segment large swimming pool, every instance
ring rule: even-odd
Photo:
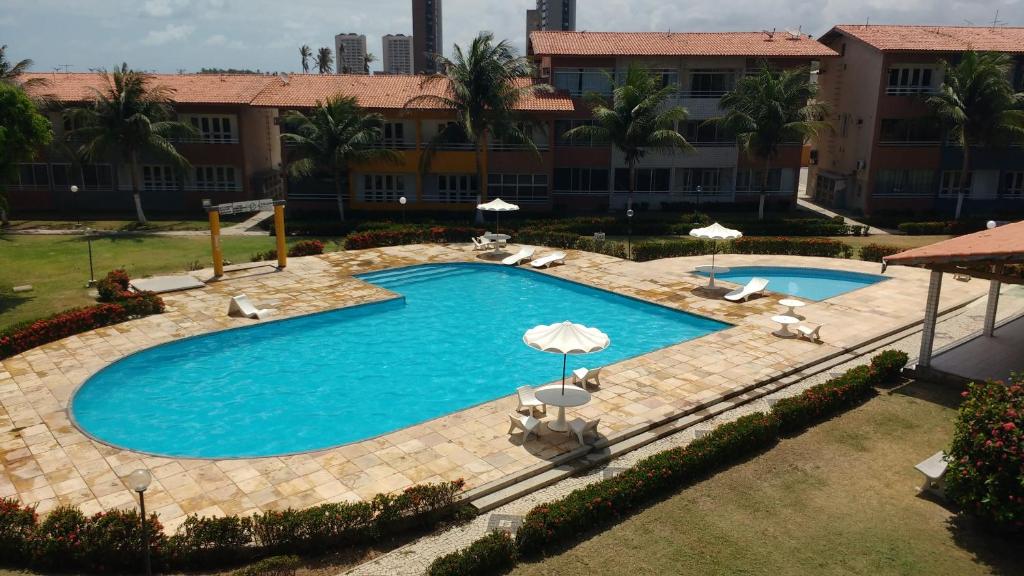
[[[599,354],[569,358],[569,367],[605,365],[726,328],[727,324],[529,271],[476,263],[417,266],[363,275],[361,279],[403,295],[395,300],[255,325],[172,342],[133,354],[99,371],[80,388],[72,400],[71,413],[78,426],[97,439],[118,446],[160,455],[210,458],[268,456],[315,450],[366,439],[513,393],[518,386],[543,384],[560,378],[562,357],[530,349],[522,343],[523,332],[536,325],[568,320],[599,328],[611,336],[611,346]]]
[[[824,300],[886,280],[884,276],[849,271],[795,267],[740,266],[732,267],[728,273],[716,273],[715,278],[737,284],[744,285],[756,276],[769,280],[767,291],[782,293],[814,301]]]

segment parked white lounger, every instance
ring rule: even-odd
[[[812,329],[810,326],[800,325],[795,328],[798,337],[806,339],[812,342],[821,342],[820,334],[821,324]]]
[[[270,314],[273,311],[269,309],[257,309],[251,302],[245,294],[242,294],[237,296],[233,296],[229,305],[228,315],[234,317],[243,317],[255,319],[262,319]]]
[[[596,438],[597,434],[597,427],[600,421],[600,418],[589,422],[578,418],[569,422],[569,428],[577,437],[581,445],[585,444],[584,437],[589,434],[593,434]]]
[[[732,301],[746,301],[751,295],[763,293],[769,282],[769,280],[762,278],[754,277],[744,286],[736,289],[725,295],[725,299]]]
[[[544,256],[532,261],[531,265],[536,268],[545,268],[555,263],[563,264],[566,257],[564,252],[559,251]]]
[[[473,237],[472,241],[474,245],[474,250],[485,250],[490,249],[490,245],[493,243],[491,240],[481,237]]]
[[[517,412],[521,412],[525,409],[529,409],[531,417],[536,409],[541,409],[544,414],[546,414],[546,405],[535,397],[535,389],[529,386],[522,386],[517,389],[518,403]]]
[[[519,414],[509,414],[510,422],[510,427],[507,433],[512,434],[516,429],[521,430],[523,434],[522,440],[524,444],[528,439],[530,434],[536,434],[540,426],[540,421],[533,417]]]
[[[535,247],[529,246],[523,246],[517,253],[502,260],[503,265],[515,266],[520,264],[525,260],[532,258],[535,252]]]
[[[600,375],[602,368],[600,367],[595,369],[581,368],[577,369],[572,372],[572,383],[586,389],[592,382],[595,386],[600,387]]]

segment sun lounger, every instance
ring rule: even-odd
[[[502,262],[504,265],[513,266],[519,265],[525,260],[532,258],[536,249],[531,246],[523,246],[517,253],[506,258]]]
[[[945,486],[944,477],[947,467],[946,455],[941,450],[927,459],[916,465],[915,469],[919,471],[925,478],[920,490],[934,493],[940,497],[944,497],[944,488]]]
[[[795,328],[798,338],[806,339],[812,342],[821,342],[820,334],[821,324],[813,328],[805,325],[800,325]]]
[[[233,296],[229,305],[228,315],[234,317],[244,317],[254,319],[262,319],[270,314],[273,311],[269,309],[257,309],[251,302],[245,294],[242,294],[237,296]]]
[[[724,296],[726,300],[735,301],[746,301],[751,295],[758,294],[762,294],[769,282],[767,279],[754,277],[745,286],[735,289]]]
[[[518,403],[517,412],[521,412],[525,409],[529,409],[531,417],[535,409],[539,409],[546,415],[546,405],[535,397],[535,389],[529,386],[522,386],[517,389]]]
[[[520,414],[509,414],[510,422],[509,434],[514,433],[518,428],[523,434],[522,440],[524,444],[528,439],[530,434],[536,434],[540,426],[540,421],[533,417]]]
[[[600,387],[600,373],[602,369],[601,367],[594,369],[580,368],[573,371],[572,383],[580,386],[580,387],[586,389],[592,381],[595,386]]]
[[[474,245],[474,250],[488,250],[493,242],[490,240],[483,237],[473,237],[472,241]]]
[[[570,431],[576,435],[581,445],[585,444],[584,437],[589,434],[593,434],[596,438],[597,434],[597,427],[600,421],[600,418],[589,422],[578,418],[569,422]]]
[[[545,268],[555,263],[565,264],[563,263],[567,255],[563,252],[559,251],[544,256],[532,261],[531,266],[538,268]]]

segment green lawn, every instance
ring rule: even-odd
[[[1024,546],[983,533],[966,522],[958,522],[944,506],[918,496],[915,489],[921,479],[912,466],[949,443],[959,389],[915,384],[891,394],[883,394],[857,409],[785,441],[764,454],[722,472],[630,518],[608,531],[580,539],[579,545],[547,560],[520,565],[515,575],[767,574],[792,576],[922,574],[976,575],[1024,573]]]
[[[48,315],[66,308],[94,303],[85,286],[89,276],[87,243],[82,236],[40,236],[0,235],[0,329],[21,321]],[[101,277],[110,269],[125,268],[134,277],[165,273],[185,272],[198,263],[200,267],[211,266],[209,237],[118,236],[94,239],[92,243],[96,276]],[[252,254],[274,248],[274,237],[228,236],[222,237],[225,259],[236,263],[249,262]],[[33,284],[34,291],[13,294],[12,286]],[[326,249],[333,252],[338,246],[330,241]],[[306,238],[290,238],[290,244]]]
[[[149,220],[146,225],[140,225],[137,221],[129,219],[107,218],[100,218],[81,220],[69,219],[59,220],[26,218],[22,219],[13,219],[5,230],[27,230],[31,229],[54,230],[72,230],[77,228],[86,227],[96,230],[111,231],[165,231],[188,230],[209,230],[209,223],[207,219],[197,219],[193,217],[175,218],[165,218],[157,220]],[[253,214],[240,214],[236,215],[221,216],[221,220],[225,227],[243,221]]]

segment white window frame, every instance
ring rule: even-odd
[[[239,142],[238,133],[238,120],[236,116],[223,114],[188,114],[184,116],[192,127],[199,131],[198,137],[191,138],[187,141],[211,144],[235,144]]]
[[[359,176],[362,180],[362,201],[372,203],[397,203],[402,196],[406,196],[406,175],[399,173],[364,173]]]
[[[1011,199],[1024,199],[1024,171],[1008,171],[1003,173],[1003,186],[999,197]]]
[[[761,193],[761,178],[760,173],[763,169],[750,168],[736,169],[735,182],[735,191],[738,193]],[[773,168],[769,171],[779,173],[779,183],[778,188],[768,188],[765,192],[766,194],[782,192],[782,168]],[[746,185],[741,186],[740,182],[741,176],[745,176],[746,181]],[[771,184],[771,178],[769,175],[769,187]]]
[[[936,83],[938,75],[938,70],[935,65],[915,64],[896,64],[888,68],[886,76],[886,95],[909,95],[934,93],[937,87]],[[896,74],[895,85],[893,81],[893,75],[894,71]],[[928,80],[924,83],[926,75]]]
[[[18,175],[18,182],[17,186],[21,189],[30,190],[49,190],[51,181],[49,166],[45,163],[33,162],[25,162],[23,163],[19,163],[17,171]],[[25,184],[21,179],[21,170],[23,166],[32,166],[33,178],[36,176],[35,169],[40,166],[43,168],[44,176],[44,183],[35,183]]]
[[[142,165],[141,170],[142,189],[145,191],[177,191],[179,188],[177,175],[174,169],[168,165]]]
[[[608,81],[607,74],[614,74],[614,70],[607,68],[579,67],[555,68],[552,72],[552,84],[559,90],[564,90],[574,97],[580,97],[591,92],[607,95],[612,94],[612,85]],[[564,83],[561,79],[565,79]]]
[[[494,173],[488,173],[488,196],[500,198],[513,200],[517,203],[545,202],[549,195],[548,174]],[[543,186],[544,192],[540,194],[535,193],[535,189]]]
[[[430,201],[445,203],[475,203],[479,194],[479,184],[474,189],[473,182],[477,175],[474,174],[437,174],[437,190],[434,196]]]
[[[196,165],[193,167],[192,182],[194,189],[204,191],[241,191],[241,184],[238,178],[238,168],[228,165]]]
[[[696,187],[700,185],[702,194],[713,195],[726,191],[725,186],[732,171],[728,168],[716,167],[689,167],[675,169],[676,180],[673,184],[673,191],[688,193],[696,193]],[[701,176],[701,181],[697,183],[693,182],[694,174],[699,172]]]
[[[940,173],[939,197],[944,198],[957,197],[961,191],[960,186],[960,180],[961,170],[945,170]],[[964,197],[970,197],[973,180],[973,172],[969,172],[967,177],[966,190],[963,191]]]

